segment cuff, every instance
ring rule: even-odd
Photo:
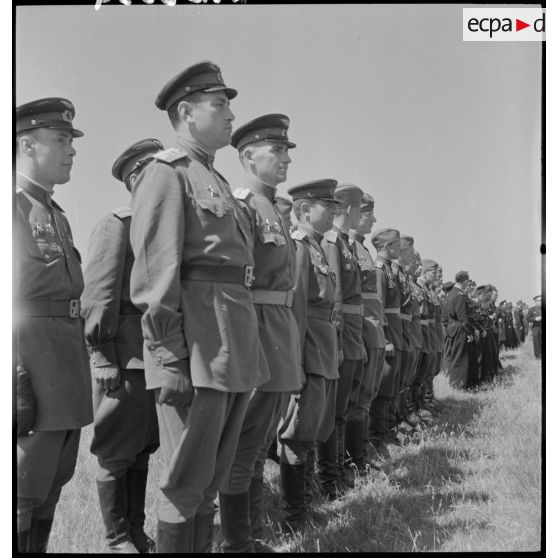
[[[184,337],[182,333],[178,333],[174,335],[161,340],[145,339],[144,342],[144,348],[150,355],[153,362],[157,365],[162,366],[174,362],[183,360],[187,358],[189,353]]]
[[[111,365],[116,365],[117,360],[116,352],[113,341],[105,344],[92,347],[88,347],[88,351],[90,355],[90,361],[93,366],[96,367]]]

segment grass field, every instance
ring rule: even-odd
[[[433,424],[416,432],[406,445],[399,447],[390,446],[392,458],[382,471],[369,478],[357,481],[357,487],[339,500],[329,504],[316,494],[311,528],[301,537],[287,537],[280,535],[281,504],[278,480],[278,466],[268,460],[266,464],[266,518],[268,541],[277,552],[340,552],[507,551],[536,551],[541,549],[542,474],[542,389],[540,361],[533,360],[531,343],[529,338],[520,349],[501,354],[504,373],[492,384],[474,392],[459,392],[450,388],[446,378],[440,374],[435,380],[435,394],[443,409]],[[48,552],[104,552],[103,531],[94,480],[95,459],[88,451],[92,430],[88,426],[83,432],[76,474],[64,490],[59,504]],[[160,465],[158,453],[152,458],[147,495],[147,533],[155,535],[157,487]],[[218,552],[220,532],[217,526],[214,550]]]

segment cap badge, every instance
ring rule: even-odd
[[[290,122],[289,119],[285,118],[281,118],[281,122],[282,122],[284,126],[288,127]]]
[[[66,110],[61,113],[63,121],[71,122],[73,118],[71,110]]]

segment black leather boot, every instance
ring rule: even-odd
[[[310,511],[312,506],[314,485],[315,479],[315,452],[314,447],[307,452],[307,456],[305,466],[305,483],[304,488],[305,500],[308,511]]]
[[[345,489],[339,469],[338,442],[338,428],[336,423],[332,433],[329,437],[326,442],[318,443],[318,470],[322,494],[329,499],[336,499],[342,495]]]
[[[364,434],[363,436],[364,425],[362,421],[347,421],[345,429],[345,440],[346,452],[351,463],[355,465],[359,473],[365,471],[366,462],[364,454]]]
[[[222,548],[225,553],[255,553],[254,542],[251,536],[252,528],[250,520],[250,499],[249,492],[238,494],[228,494],[219,493],[219,500],[221,524],[221,528],[223,539],[223,543]]]
[[[18,553],[30,553],[29,545],[30,547],[30,529],[17,533],[18,545]]]
[[[130,524],[130,533],[134,544],[140,553],[153,553],[155,550],[155,541],[148,537],[144,530],[145,516],[145,499],[148,471],[147,469],[129,469],[126,476],[127,480],[128,510],[127,516]]]
[[[194,534],[195,518],[189,518],[186,522],[176,523],[168,523],[158,519],[157,532],[157,538],[156,549],[157,553],[193,553],[193,548]]]
[[[212,553],[212,548],[214,525],[214,518],[215,512],[207,514],[196,514],[194,521],[194,528],[193,551],[195,553]]]
[[[263,508],[263,493],[264,481],[263,477],[252,477],[249,490],[250,500],[250,510],[251,536],[254,542],[254,549],[256,553],[271,553],[275,551],[263,541],[263,526],[262,522]]]
[[[29,548],[29,552],[34,553],[46,553],[47,551],[48,543],[53,522],[53,518],[41,519],[33,518],[31,522]]]
[[[127,477],[124,476],[116,480],[104,481],[96,480],[101,512],[105,528],[105,537],[107,541],[109,553],[139,553],[132,541],[130,530],[130,524],[127,517],[128,500],[127,489]]]
[[[300,532],[306,527],[307,519],[307,509],[305,497],[305,480],[306,464],[291,465],[286,463],[280,462],[282,500],[283,498],[285,517],[282,523],[282,530],[286,533]]]

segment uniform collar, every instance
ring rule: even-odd
[[[338,233],[341,237],[348,241],[348,233],[343,231],[336,225],[332,225],[332,230],[333,230]]]
[[[54,203],[51,197],[51,193],[39,183],[17,170],[17,176],[16,183],[18,187],[22,189],[33,198],[50,207]]]
[[[305,224],[299,224],[298,228],[307,234],[309,238],[319,243],[320,243],[323,238],[323,235],[319,233],[315,230],[309,225]]]
[[[246,177],[245,186],[252,191],[260,194],[267,198],[270,202],[274,203],[275,198],[276,188],[270,186],[264,183],[257,177],[252,175]]]
[[[196,160],[211,170],[213,169],[213,164],[215,156],[209,154],[202,148],[191,139],[177,134],[176,142],[178,146],[184,150]]]
[[[358,233],[356,230],[352,229],[351,229],[349,233],[349,237],[354,240],[362,244],[364,243],[364,236]]]

